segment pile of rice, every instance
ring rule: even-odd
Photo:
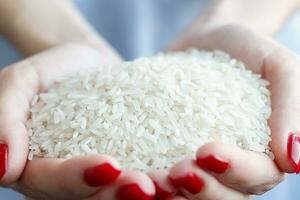
[[[267,121],[271,114],[270,101],[270,93],[267,88],[268,83],[259,76],[246,69],[242,63],[219,51],[211,52],[191,50],[184,52],[161,54],[148,58],[140,58],[130,62],[109,66],[104,66],[72,75],[60,83],[55,85],[46,93],[39,94],[33,99],[30,118],[27,123],[28,132],[30,137],[30,147],[29,160],[35,156],[44,157],[69,158],[80,155],[93,154],[110,154],[119,160],[124,168],[143,170],[168,168],[176,162],[187,157],[194,157],[196,151],[201,145],[214,141],[219,141],[252,151],[270,153],[269,143],[270,139],[270,132]]]

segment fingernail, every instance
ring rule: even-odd
[[[215,173],[216,173],[220,174],[225,172],[229,167],[229,163],[226,161],[216,156],[212,155],[211,155],[204,158],[197,158],[197,165],[202,168],[207,169]]]
[[[8,145],[6,144],[0,144],[0,180],[2,179],[5,174],[7,170],[7,166],[8,152]]]
[[[154,199],[155,200],[165,200],[170,199],[176,195],[176,192],[174,191],[167,191],[162,188],[154,181],[153,181],[155,186],[156,192]]]
[[[200,192],[204,186],[204,181],[199,177],[195,174],[193,173],[189,173],[189,174],[182,178],[170,179],[173,185],[177,188],[182,188],[193,194],[196,194]]]
[[[86,169],[84,173],[84,179],[86,183],[90,186],[91,186],[95,187],[109,184],[115,181],[119,175],[120,175],[121,171],[115,168],[110,164],[109,163],[105,163]]]
[[[292,166],[293,167],[296,174],[299,174],[300,170],[300,137],[294,134],[295,133],[290,133],[288,140],[287,149],[288,158]]]
[[[117,199],[120,200],[152,200],[154,197],[154,195],[149,195],[143,192],[140,187],[136,184],[130,184],[125,186],[124,186],[120,188],[117,194]]]

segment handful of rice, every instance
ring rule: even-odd
[[[136,60],[115,65],[99,67],[72,75],[54,86],[46,93],[39,94],[32,100],[31,117],[27,123],[27,127],[30,139],[30,147],[29,160],[35,156],[44,157],[69,158],[80,155],[95,154],[109,154],[119,160],[124,168],[145,171],[149,169],[163,169],[171,167],[175,162],[188,157],[193,158],[197,150],[201,145],[214,141],[219,141],[239,147],[243,149],[270,154],[270,149],[268,145],[270,140],[270,131],[267,121],[271,114],[270,99],[270,93],[267,88],[268,82],[245,68],[244,64],[231,58],[223,52],[218,51],[212,52],[191,50],[184,52],[161,54],[148,58],[140,58]]]

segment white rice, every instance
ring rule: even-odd
[[[271,114],[270,99],[270,93],[267,88],[268,82],[245,68],[243,64],[220,51],[209,52],[190,50],[186,52],[162,54],[149,58],[141,58],[133,61],[111,66],[104,66],[73,75],[56,85],[47,92],[34,97],[32,102],[31,117],[27,122],[27,126],[30,138],[30,147],[29,160],[35,156],[44,157],[69,158],[80,155],[95,154],[110,154],[119,160],[124,168],[143,170],[168,168],[176,162],[187,157],[193,158],[197,149],[203,144],[214,141],[220,141],[248,150],[270,153],[269,143],[270,139],[270,131],[267,121]]]

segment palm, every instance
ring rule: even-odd
[[[9,186],[27,195],[37,199],[73,199],[84,198],[93,195],[100,187],[92,187],[86,184],[83,179],[83,173],[86,168],[103,163],[109,163],[116,168],[119,168],[118,163],[112,158],[103,155],[99,155],[80,157],[68,160],[54,159],[35,159],[26,164],[28,149],[28,137],[25,125],[28,115],[30,107],[30,101],[34,95],[46,90],[54,83],[60,80],[71,73],[81,70],[85,68],[98,66],[108,61],[95,51],[88,48],[76,45],[67,45],[49,50],[8,67],[1,71],[0,76],[0,99],[1,103],[0,108],[0,120],[1,131],[0,135],[5,138],[9,149],[7,172],[1,181],[2,184]],[[150,194],[153,189],[152,182],[143,174],[136,175],[150,185]],[[133,181],[129,174],[125,174],[121,176],[129,176],[128,181]],[[115,60],[110,61],[115,63]]]
[[[77,45],[67,45],[55,48],[34,56],[8,67],[1,71],[0,76],[0,118],[1,134],[5,137],[9,148],[8,163],[8,167],[7,172],[1,181],[2,184],[13,188],[34,199],[84,199],[88,200],[99,199],[117,199],[120,189],[132,185],[136,186],[140,189],[137,193],[139,199],[149,199],[154,195],[155,191],[153,180],[160,184],[167,180],[167,174],[161,174],[154,172],[148,175],[140,172],[130,171],[124,171],[116,175],[108,182],[99,181],[92,177],[93,181],[92,185],[85,177],[85,171],[91,169],[108,164],[118,171],[120,168],[119,164],[112,157],[105,155],[93,155],[77,157],[68,160],[47,158],[39,159],[36,158],[27,163],[28,145],[28,135],[24,124],[27,120],[30,107],[30,103],[33,96],[48,89],[52,85],[67,76],[75,72],[91,67],[95,67],[108,63],[119,62],[119,58],[111,59],[108,60],[96,51],[89,48]],[[125,195],[132,195],[130,191],[124,191]],[[100,171],[100,176],[106,173],[106,171]],[[178,200],[184,200],[184,198],[179,197]]]
[[[269,122],[271,130],[271,146],[274,153],[277,165],[269,158],[265,155],[257,153],[244,151],[233,147],[221,144],[209,144],[200,148],[197,157],[204,157],[208,155],[217,155],[229,161],[231,168],[223,174],[208,173],[212,175],[221,183],[218,187],[223,189],[224,193],[222,199],[235,199],[232,197],[238,193],[245,194],[244,198],[250,198],[249,194],[260,194],[270,189],[279,183],[284,177],[281,171],[290,173],[297,172],[299,160],[291,161],[288,156],[289,153],[287,147],[289,133],[299,130],[300,110],[299,104],[300,100],[299,87],[297,81],[300,76],[300,61],[298,57],[286,49],[270,39],[256,34],[243,27],[235,25],[229,25],[205,32],[206,31],[191,35],[189,33],[177,41],[171,46],[170,50],[182,50],[188,48],[196,48],[210,50],[219,49],[224,51],[236,58],[243,61],[249,69],[256,73],[261,74],[263,78],[270,82],[272,113]],[[202,191],[195,195],[186,194],[194,199],[203,198],[216,198],[213,193],[204,193],[207,191]],[[216,183],[211,179],[207,179],[207,189],[211,185]],[[173,177],[184,172],[174,170]],[[235,191],[224,190],[224,188],[230,188]],[[198,172],[199,176],[204,174]]]
[[[75,45],[63,46],[38,55],[11,66],[0,72],[0,118],[1,134],[7,137],[7,142],[10,148],[8,163],[8,172],[1,181],[5,185],[11,186],[27,195],[37,198],[52,199],[115,199],[117,191],[120,187],[130,184],[137,184],[145,194],[153,195],[155,190],[152,180],[156,182],[160,187],[174,190],[167,180],[169,175],[172,178],[181,177],[188,173],[192,172],[203,178],[206,184],[203,190],[196,194],[192,194],[181,188],[177,188],[190,199],[248,199],[252,197],[248,194],[258,194],[268,190],[282,180],[283,176],[273,161],[263,154],[245,151],[224,144],[212,143],[201,147],[196,157],[204,157],[211,154],[220,156],[231,163],[230,169],[223,174],[216,174],[199,168],[193,165],[189,159],[178,163],[167,173],[152,172],[148,176],[139,172],[122,172],[114,184],[107,187],[90,187],[82,180],[83,172],[86,168],[101,163],[109,163],[119,169],[118,163],[111,157],[100,155],[87,156],[74,158],[66,161],[58,159],[36,159],[26,164],[28,148],[28,137],[24,123],[27,119],[31,99],[35,94],[48,89],[51,85],[72,73],[85,68],[98,66],[108,62],[101,55],[90,49]],[[298,101],[299,96],[296,81],[300,74],[300,69],[294,66],[300,63],[297,57],[268,39],[258,37],[242,28],[238,27],[226,27],[207,33],[202,33],[195,37],[188,37],[180,41],[173,46],[173,50],[180,50],[190,47],[209,49],[220,49],[245,62],[253,72],[260,74],[271,83],[270,88],[272,95],[272,106],[273,110],[270,122],[272,134],[272,145],[276,160],[281,169],[286,172],[290,172],[294,170],[286,156],[286,142],[289,131],[298,129],[297,121],[300,117],[297,113],[299,108]],[[219,192],[213,192],[216,188]],[[180,199],[184,197],[174,197]]]

